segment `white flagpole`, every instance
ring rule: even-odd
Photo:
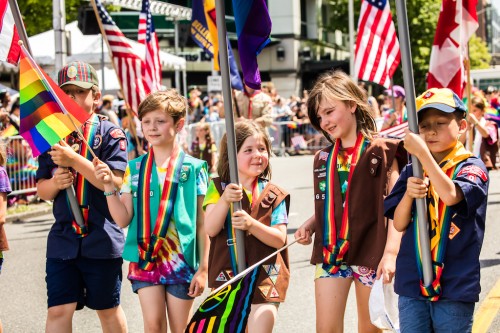
[[[349,61],[350,69],[350,75],[354,82],[358,83],[358,78],[355,72],[355,52],[354,43],[355,45],[354,36],[354,11],[353,0],[349,0],[348,5],[348,15],[349,23],[348,21],[349,31],[349,45],[350,57]]]

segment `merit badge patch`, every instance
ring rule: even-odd
[[[95,149],[99,148],[102,143],[102,136],[98,134],[97,134],[94,139],[93,145],[93,149]]]
[[[324,181],[320,181],[318,185],[319,185],[319,189],[321,192],[325,192],[326,188],[326,181],[322,180]]]
[[[77,70],[76,66],[70,66],[67,71],[67,77],[71,79],[75,78],[77,74],[78,71]]]
[[[265,297],[267,297],[268,294],[270,289],[271,289],[271,286],[267,285],[263,285],[265,286],[258,286],[259,289],[264,296]]]
[[[449,235],[449,239],[453,239],[460,231],[460,230],[452,221],[451,223]]]
[[[179,178],[180,181],[183,182],[187,181],[189,177],[190,171],[188,166],[182,166],[182,167]]]
[[[321,151],[320,150],[319,159],[320,160],[327,161],[327,159],[329,155],[327,152]]]
[[[232,270],[226,270],[226,273],[229,278],[230,279],[234,278],[234,274]]]
[[[126,146],[127,144],[125,140],[121,140],[119,146],[120,146],[120,150],[125,151],[126,151]]]
[[[113,138],[117,139],[118,138],[126,138],[125,134],[124,133],[121,129],[116,128],[110,132],[110,136]]]
[[[216,279],[216,281],[226,282],[227,280],[227,279],[224,273],[222,272],[220,272],[220,273]]]
[[[278,298],[279,296],[279,295],[278,291],[274,288],[272,288],[270,295],[271,298]]]
[[[457,177],[464,176],[471,181],[474,182],[476,181],[476,177],[478,177],[484,182],[488,181],[488,176],[479,166],[473,165],[469,165],[460,170],[458,174],[457,173]]]

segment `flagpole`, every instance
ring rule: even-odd
[[[119,73],[113,60],[112,50],[110,45],[106,34],[101,21],[95,0],[90,0],[97,20],[101,34],[102,39],[106,41],[106,45],[108,46],[108,52],[113,68],[117,74]],[[133,121],[133,115],[129,112],[129,108],[126,106],[126,112],[130,119],[129,124],[129,128],[130,132],[136,144],[137,149],[139,149],[139,141],[136,132],[135,124]],[[120,79],[118,81],[123,98],[127,103],[122,83]],[[130,106],[132,104],[125,103]],[[102,68],[103,72],[104,74],[104,68]]]
[[[465,60],[467,80],[466,92],[467,98],[467,104],[468,112],[470,113],[472,109],[471,92],[471,81],[470,68],[469,47],[469,43],[467,43],[467,57]],[[473,126],[469,126],[468,134],[467,147],[470,152],[474,151],[473,150],[473,138],[474,128]]]
[[[225,7],[224,0],[216,0],[216,22],[218,34],[219,46],[219,63],[221,71],[223,96],[225,113],[225,118],[228,154],[231,183],[239,184],[236,154],[236,144],[234,128],[234,118],[232,106],[232,98],[228,56],[228,48],[226,36],[227,34],[225,20]],[[242,272],[246,267],[245,244],[245,231],[241,230],[236,230],[237,266],[238,272]],[[242,209],[241,202],[233,202],[234,211],[238,211]]]
[[[398,24],[398,32],[400,45],[404,84],[405,87],[408,124],[410,131],[419,134],[415,100],[415,91],[411,56],[410,41],[406,4],[406,0],[396,0],[396,8]],[[416,204],[418,220],[419,240],[422,257],[423,280],[426,287],[432,283],[433,277],[430,250],[430,242],[427,225],[427,209],[425,199],[416,199]],[[423,174],[422,165],[415,155],[412,155],[412,165],[414,177],[423,179]]]
[[[348,5],[348,12],[349,38],[349,45],[350,57],[349,61],[350,69],[350,75],[354,82],[358,83],[358,79],[357,76],[355,72],[355,64],[354,60],[355,56],[354,43],[354,11],[353,0],[349,0]]]
[[[216,294],[218,292],[223,289],[227,286],[235,282],[243,277],[251,271],[256,267],[262,264],[271,258],[289,247],[294,244],[298,241],[302,239],[303,238],[297,238],[292,242],[286,245],[269,255],[258,262],[247,268],[219,287],[211,292],[210,295]]]
[[[20,38],[23,42],[25,45],[25,47],[30,55],[32,55],[32,52],[30,46],[28,37],[24,26],[18,5],[16,0],[9,0],[9,5],[11,9],[14,19],[15,24],[17,27],[18,33]]]

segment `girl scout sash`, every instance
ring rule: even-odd
[[[147,155],[145,155],[141,161],[138,184],[137,217],[137,236],[139,255],[139,268],[150,272],[154,267],[159,252],[165,239],[169,223],[172,215],[178,188],[179,178],[185,154],[175,143],[169,160],[160,200],[159,212],[153,212],[156,216],[156,221],[154,230],[151,234],[151,219],[150,204],[151,182],[154,186],[158,185],[158,177],[155,164],[153,147],[151,147]]]
[[[438,194],[430,182],[428,190],[428,211],[430,227],[430,240],[432,267],[434,279],[431,285],[425,286],[423,282],[422,257],[422,249],[420,248],[418,224],[416,213],[413,222],[415,241],[417,265],[420,276],[420,286],[421,294],[429,300],[434,301],[438,300],[442,292],[440,281],[443,272],[446,247],[449,236],[451,221],[452,220],[451,211],[440,199]],[[465,149],[462,143],[458,142],[454,148],[439,164],[441,168],[451,180],[455,179],[461,162],[473,155]]]
[[[335,184],[335,170],[337,167],[337,159],[341,143],[340,139],[335,140],[333,152],[329,154],[326,169],[326,192],[324,210],[324,224],[323,247],[323,269],[331,274],[335,274],[344,260],[344,257],[349,247],[349,222],[348,218],[349,208],[349,195],[352,177],[357,163],[360,157],[368,144],[368,140],[359,132],[357,138],[351,160],[348,177],[348,183],[342,215],[342,222],[340,230],[337,236],[336,228],[334,198]]]
[[[84,222],[83,226],[78,225],[78,224],[73,216],[72,227],[77,237],[82,238],[88,235],[89,198],[89,187],[90,183],[78,172],[76,175],[76,197],[78,204],[81,209]],[[94,113],[89,120],[84,124],[83,133],[84,138],[88,144],[80,144],[80,155],[89,160],[94,159],[89,145],[93,145],[99,125],[99,117]],[[70,207],[69,201],[67,198],[68,203],[68,207]],[[71,208],[68,210],[71,211]]]

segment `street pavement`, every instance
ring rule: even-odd
[[[0,317],[6,333],[44,332],[46,309],[45,266],[46,236],[53,222],[53,216],[49,214],[27,219],[21,223],[12,223],[5,226],[11,249],[4,253],[5,261],[0,280]],[[289,250],[291,269],[291,279],[286,301],[279,309],[279,317],[274,332],[284,333],[313,332],[315,327],[314,282],[313,283],[314,269],[309,263],[312,247],[295,244]],[[293,233],[313,212],[312,169],[312,156],[272,157],[273,181],[291,192],[291,205],[289,217],[289,240],[293,240]],[[500,278],[500,253],[499,244],[500,227],[497,222],[500,214],[500,171],[490,173],[491,179],[485,239],[481,255],[481,276],[482,291],[476,311],[485,299],[495,299],[487,296]],[[142,316],[137,295],[132,293],[129,282],[125,278],[122,286],[122,305],[126,314],[130,333],[142,332]],[[75,332],[83,332],[88,333],[101,332],[99,321],[96,314],[88,309],[75,312],[73,328]],[[350,293],[345,316],[345,332],[356,332],[357,323],[354,287]],[[486,318],[493,318],[488,330],[478,331],[474,333],[500,333],[500,319],[497,314],[498,300],[490,316],[487,312]],[[123,269],[126,278],[128,264],[124,264]],[[201,302],[202,298],[195,300],[195,307]]]

